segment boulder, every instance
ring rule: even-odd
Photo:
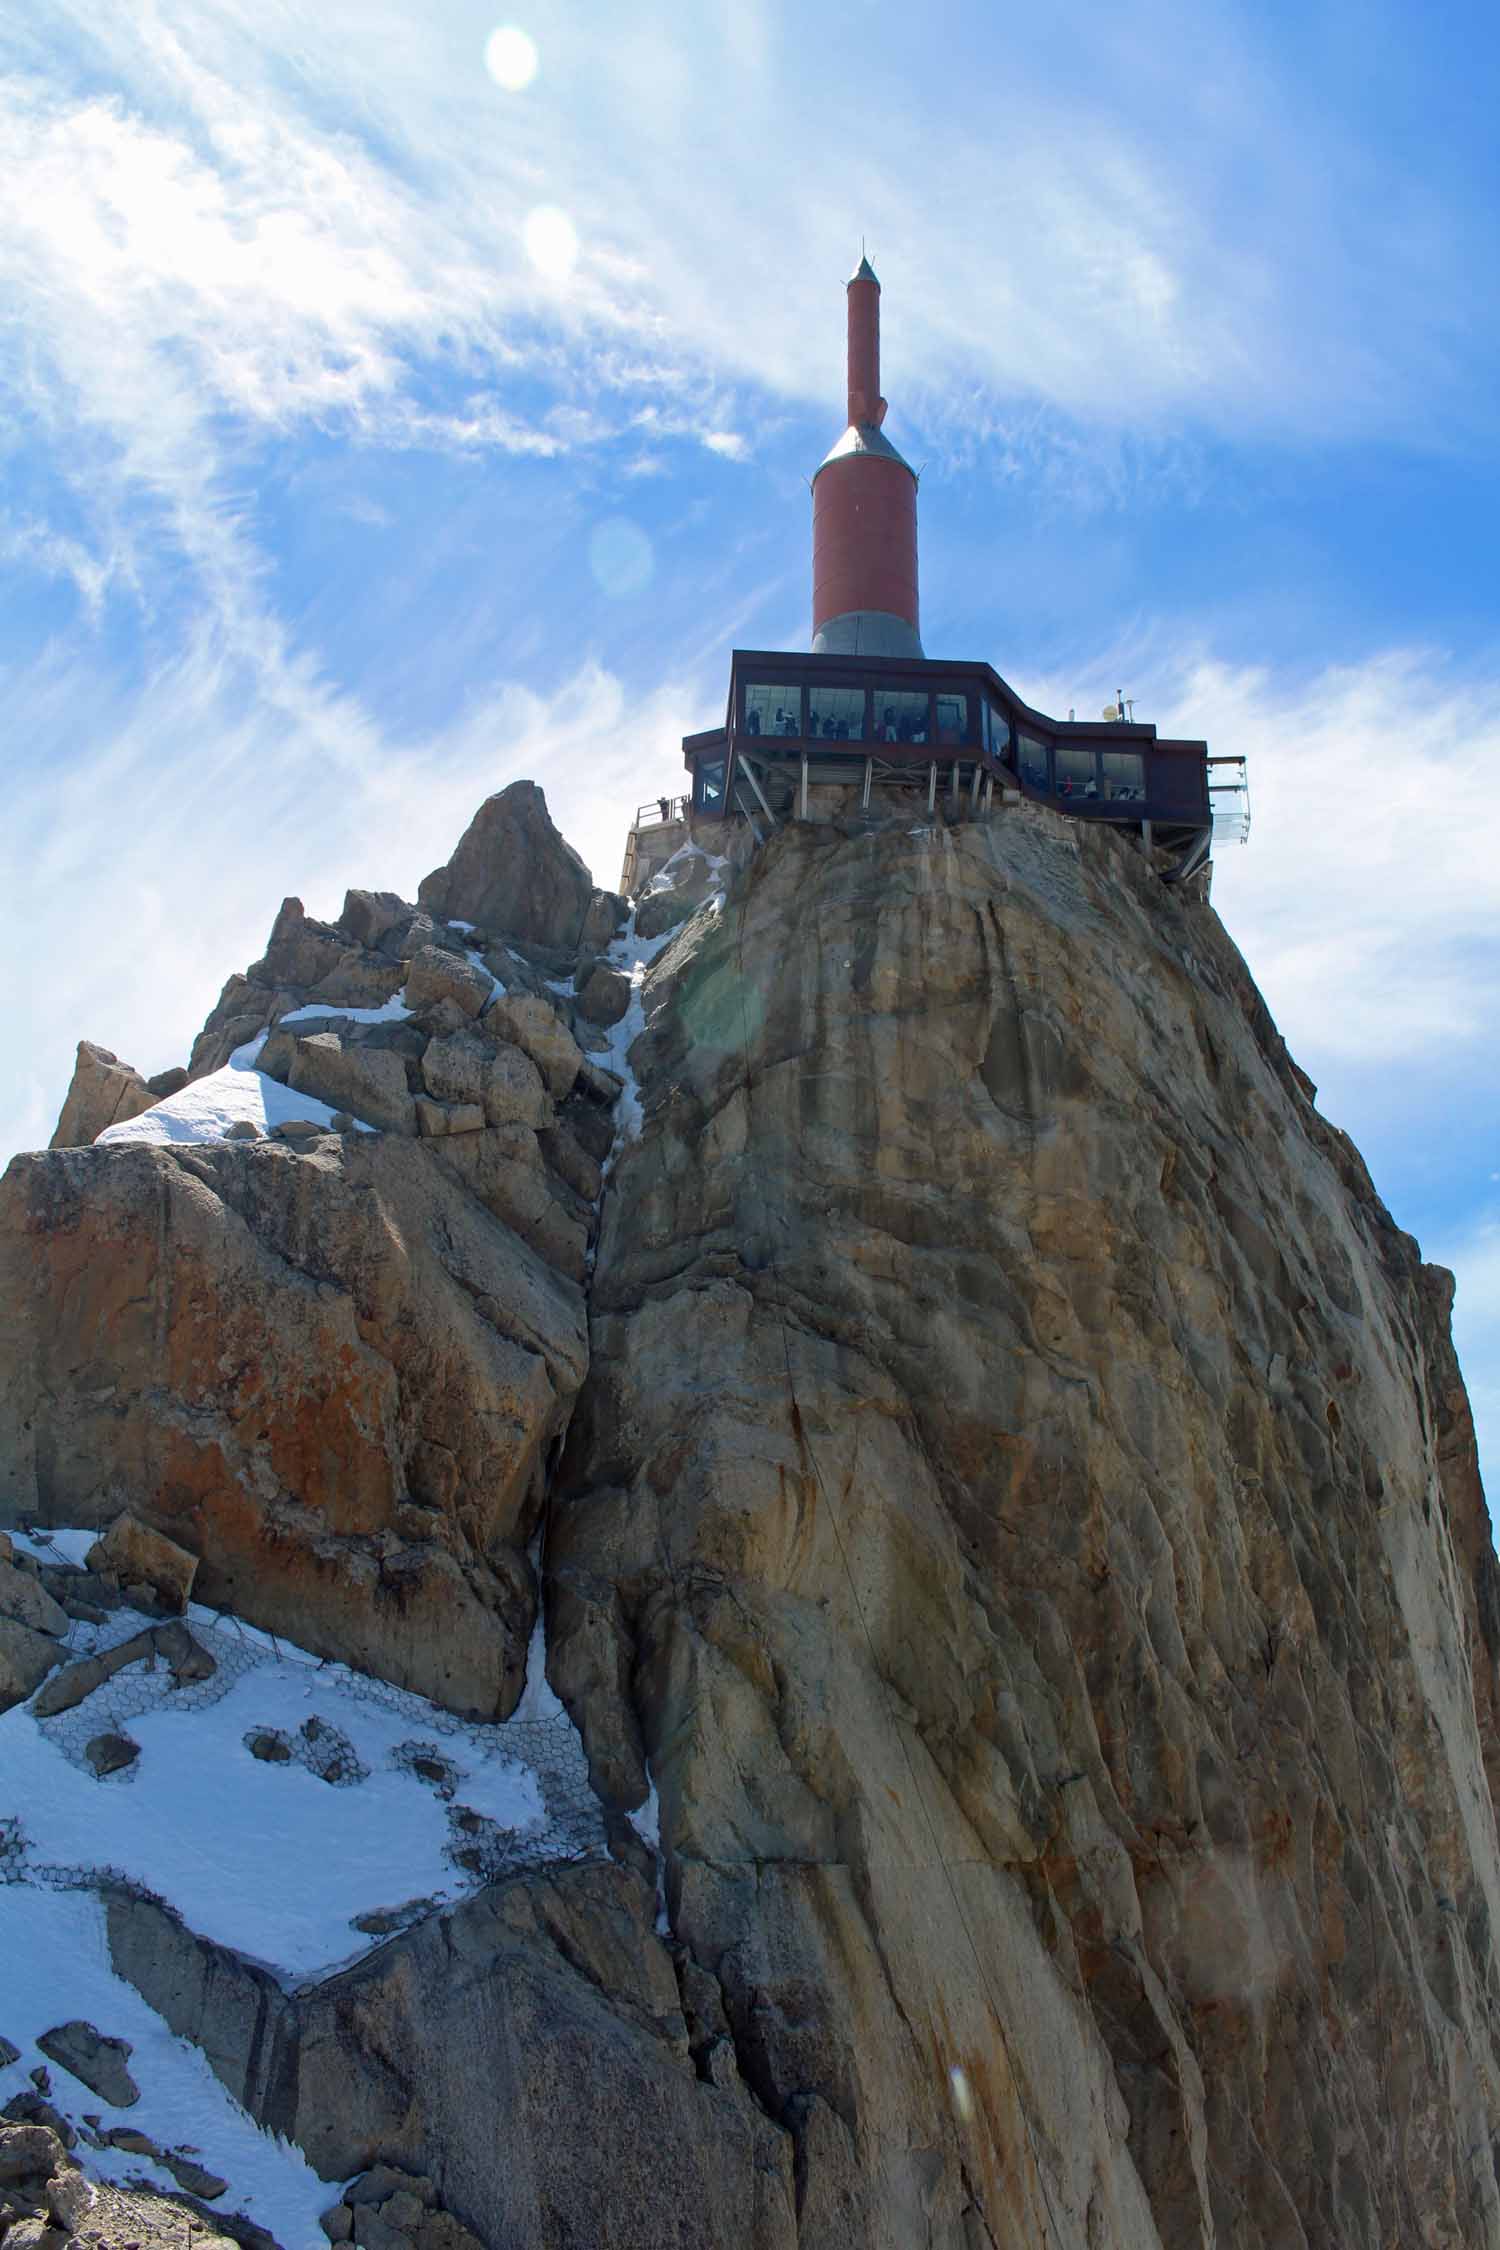
[[[419,1133],[427,1138],[481,1131],[486,1125],[485,1111],[479,1102],[442,1102],[420,1095],[416,1100]]]
[[[182,1687],[212,1676],[217,1668],[214,1659],[179,1622],[147,1629],[94,1654],[69,1663],[44,1685],[33,1708],[39,1717],[53,1717],[75,1707],[129,1664],[143,1661],[154,1663],[159,1656],[171,1669],[174,1687]]]
[[[91,1145],[108,1126],[134,1118],[153,1106],[157,1098],[141,1074],[102,1046],[80,1039],[72,1079],[49,1147],[58,1148]]]
[[[189,1082],[187,1070],[181,1066],[173,1066],[151,1077],[146,1082],[151,1093],[156,1101],[164,1100],[179,1091]]]
[[[333,969],[308,990],[308,1003],[323,1002],[331,1007],[380,1008],[400,990],[403,980],[401,964],[354,947],[343,954]]]
[[[9,2186],[33,2179],[45,2182],[64,2162],[64,2150],[57,2136],[45,2126],[34,2124],[0,2124],[0,2186]]]
[[[126,1511],[115,1518],[104,1535],[89,1551],[86,1560],[88,1568],[118,1585],[139,1584],[149,1587],[162,1605],[180,1612],[187,1607],[198,1565],[198,1557]]]
[[[76,2234],[94,2205],[96,2190],[80,2169],[69,2167],[54,2171],[46,2183],[45,2194],[49,2212],[56,2225],[66,2235]]]
[[[131,2043],[100,2032],[93,2023],[75,2018],[40,2034],[36,2043],[41,2052],[70,2073],[112,2107],[131,2107],[140,2100],[140,2091],[127,2066],[133,2049]]]
[[[383,1131],[412,1135],[416,1130],[416,1120],[404,1063],[400,1055],[327,1031],[296,1037],[285,1081],[298,1093],[310,1095],[334,1110],[346,1111]]]
[[[348,889],[338,923],[363,949],[375,948],[391,932],[409,927],[414,909],[395,894],[358,889]]]
[[[0,1509],[11,1522],[102,1523],[129,1497],[131,1514],[201,1556],[194,1596],[459,1709],[493,1718],[519,1691],[535,1602],[524,1551],[535,1527],[543,1466],[565,1423],[587,1359],[581,1291],[429,1154],[487,1141],[472,1132],[425,1145],[393,1135],[321,1135],[298,1154],[274,1141],[72,1151],[16,1159],[0,1183],[0,1456],[8,1470]],[[433,1451],[450,1464],[437,1541],[405,1530],[414,1465]]]
[[[139,1746],[133,1739],[119,1732],[106,1732],[90,1739],[85,1746],[85,1756],[96,1777],[103,1779],[115,1772],[124,1770],[136,1762],[140,1754]]]
[[[66,1612],[44,1587],[36,1574],[9,1561],[0,1561],[0,1617],[35,1632],[55,1638],[65,1637],[70,1627]]]
[[[679,927],[692,914],[698,901],[685,891],[663,888],[651,892],[638,903],[635,916],[635,936],[645,940],[653,939]]]
[[[431,1040],[423,1056],[421,1069],[430,1097],[439,1102],[478,1106],[485,1121],[494,1126],[520,1125],[536,1128],[551,1123],[553,1108],[536,1065],[517,1046],[497,1045],[475,1033],[465,1032]]]
[[[536,996],[508,994],[497,997],[484,1017],[484,1031],[492,1040],[508,1042],[530,1056],[541,1070],[551,1094],[558,1100],[566,1099],[578,1077],[584,1058],[576,1040],[548,1001]]]
[[[7,1710],[31,1695],[61,1658],[63,1652],[58,1642],[48,1635],[0,1616],[0,1711]]]
[[[629,1009],[632,983],[627,975],[603,962],[595,962],[579,985],[575,1005],[586,1021],[607,1028],[619,1022]]]
[[[576,948],[595,893],[588,869],[551,823],[542,790],[532,781],[519,781],[485,801],[446,866],[427,876],[419,887],[419,901],[437,914],[465,920],[500,936],[571,951]]]
[[[636,907],[634,927],[637,938],[652,939],[680,926],[719,883],[719,874],[704,851],[687,845],[675,851],[652,878]]]
[[[493,1046],[476,1032],[467,1029],[431,1038],[424,1051],[420,1066],[422,1079],[432,1100],[441,1103],[464,1101],[482,1104],[484,1087],[493,1059]],[[541,1089],[538,1077],[537,1090],[540,1096]]]
[[[495,986],[489,972],[463,956],[426,944],[408,962],[404,991],[406,1003],[415,1013],[423,1014],[444,1001],[450,1001],[465,1017],[474,1018],[489,1004]]]

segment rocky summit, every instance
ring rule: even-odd
[[[85,1041],[54,1149],[13,1162],[0,1198],[0,1952],[0,2238],[6,2247],[191,2240],[398,2250],[1353,2250],[1500,2245],[1500,1588],[1442,1272],[1424,1264],[1291,1057],[1199,884],[1169,885],[1138,842],[1025,803],[982,819],[849,816],[782,824],[751,854],[703,821],[633,901],[596,888],[528,782],[493,797],[417,900],[353,890],[331,924],[286,901],[262,959],[229,981],[184,1070],[153,1083]]]

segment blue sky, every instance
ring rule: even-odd
[[[605,883],[633,804],[679,783],[678,738],[720,713],[731,645],[806,645],[809,474],[841,425],[843,284],[864,235],[884,284],[884,391],[921,488],[924,641],[932,654],[985,657],[1035,702],[1090,712],[1123,684],[1141,715],[1252,757],[1252,844],[1220,855],[1214,896],[1329,1115],[1357,1139],[1396,1218],[1459,1274],[1459,1336],[1491,1464],[1500,1461],[1500,812],[1500,570],[1500,143],[1493,122],[1500,31],[1478,7],[936,6],[529,7],[519,17],[445,0],[137,0],[128,8],[36,0],[0,30],[0,545],[4,881],[18,935],[6,988],[0,1155],[47,1139],[81,1034],[153,1071],[181,1058],[226,974],[257,954],[283,892],[332,912],[350,881],[413,890],[489,790],[529,773]],[[490,41],[509,22],[533,41],[537,70],[520,88]]]

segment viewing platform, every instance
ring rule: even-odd
[[[783,819],[817,817],[824,792],[837,790],[839,810],[902,793],[918,812],[987,817],[998,791],[1082,818],[1134,828],[1148,844],[1175,854],[1172,876],[1181,880],[1203,862],[1215,836],[1249,827],[1242,760],[1210,760],[1205,741],[1159,737],[1154,725],[1123,720],[1057,721],[1025,704],[988,665],[918,658],[837,656],[737,650],[733,653],[725,726],[683,739],[695,816],[747,820],[758,834]]]

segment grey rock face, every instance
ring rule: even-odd
[[[542,791],[534,782],[520,781],[485,801],[445,868],[434,871],[419,886],[420,903],[445,917],[463,919],[497,935],[571,951],[577,946],[595,894],[588,870],[552,824]]]
[[[548,1548],[551,1677],[581,1723],[600,1790],[623,1809],[658,1788],[673,1933],[717,1982],[739,2066],[795,2138],[802,2240],[880,2250],[1007,2241],[1264,2250],[1273,2242],[1500,2241],[1494,2181],[1464,2158],[1497,2123],[1500,1866],[1491,1786],[1500,1605],[1467,1419],[1437,1291],[1343,1138],[1321,1120],[1212,911],[1168,889],[1118,840],[1046,817],[983,828],[778,833],[716,916],[695,921],[647,974],[639,1069],[646,1127],[611,1172],[592,1291],[592,1368],[574,1420]]]
[[[578,940],[581,954],[592,955],[601,952],[624,926],[629,912],[627,900],[618,893],[596,890],[592,895]]]
[[[768,2120],[732,2070],[721,2087],[702,2080],[692,2060],[671,1955],[652,1931],[652,1891],[621,1868],[591,1866],[498,1884],[391,1941],[350,1970],[290,1997],[249,1964],[196,1938],[160,1908],[138,1900],[113,1900],[107,1921],[113,1962],[175,2029],[201,2045],[222,2081],[262,2124],[297,2139],[325,2179],[368,2173],[355,2192],[361,2212],[399,2195],[436,2193],[454,2226],[431,2234],[437,2250],[467,2250],[459,2225],[487,2243],[551,2245],[574,2241],[598,2250],[629,2250],[668,2240],[699,2250],[733,2242],[752,2250],[794,2250],[797,2238],[790,2136]],[[397,2054],[417,2067],[393,2070],[384,2058]]]
[[[17,1513],[77,1521],[115,1483],[202,1558],[200,1593],[468,1711],[510,1708],[535,1601],[528,1549],[547,1492],[548,1673],[581,1727],[615,1860],[517,1876],[444,1913],[417,1899],[363,1917],[377,1951],[296,1993],[139,1898],[109,1903],[113,1960],[267,2127],[296,2137],[329,2180],[360,2179],[325,2231],[376,2250],[648,2250],[963,2250],[1366,2249],[1371,2242],[1500,2247],[1500,1973],[1490,1933],[1500,1924],[1500,1583],[1448,1321],[1451,1286],[1392,1224],[1349,1143],[1323,1121],[1215,916],[1112,835],[1021,811],[986,825],[784,827],[732,885],[721,914],[688,916],[706,870],[688,854],[653,896],[676,933],[646,974],[636,1071],[645,1127],[614,1151],[583,1332],[589,1220],[620,1082],[578,1053],[548,996],[550,937],[491,954],[513,989],[477,1017],[445,986],[400,1052],[446,1129],[416,1140],[27,1159],[0,1185],[0,1447]],[[371,913],[359,933],[282,917],[274,979],[227,991],[224,1020],[287,1004],[284,981],[375,927],[390,959],[449,952],[433,922]],[[502,933],[516,897],[515,822],[488,809],[490,907],[441,905]],[[452,1130],[504,1054],[518,1058],[534,1118]],[[593,893],[569,942],[599,945],[609,912]],[[39,1712],[94,1676],[74,1665],[39,1690]],[[652,1801],[662,1860],[627,1819]]]

